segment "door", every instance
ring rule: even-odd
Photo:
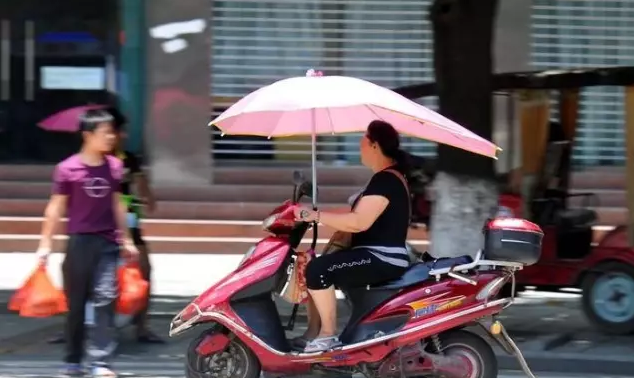
[[[107,76],[108,68],[117,52],[117,1],[87,2],[83,0],[50,0],[46,2],[35,0],[1,1],[0,9],[0,160],[7,162],[55,163],[78,150],[80,139],[77,134],[43,130],[37,125],[40,121],[57,112],[73,106],[107,103],[113,100],[109,92]]]

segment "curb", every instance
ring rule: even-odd
[[[589,358],[581,355],[557,353],[525,353],[524,356],[531,370],[538,372],[561,373],[582,373],[588,375],[614,375],[631,376],[634,369],[634,358],[628,357],[618,358],[620,357],[596,356],[598,358]],[[507,354],[496,353],[498,360],[498,366],[499,370],[521,370],[520,366],[516,358]]]

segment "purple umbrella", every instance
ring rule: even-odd
[[[80,116],[84,114],[87,111],[93,109],[102,109],[106,107],[106,105],[88,105],[84,106],[80,106],[69,108],[54,114],[48,117],[39,123],[38,126],[45,130],[57,132],[64,132],[73,133],[79,131],[79,124]]]

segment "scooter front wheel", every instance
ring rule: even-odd
[[[201,355],[197,350],[199,345],[205,337],[220,331],[216,329],[211,329],[203,332],[197,337],[190,342],[187,352],[186,365],[186,378],[257,378],[260,376],[261,368],[260,362],[253,352],[236,337],[230,337],[230,341],[224,350],[208,355]]]

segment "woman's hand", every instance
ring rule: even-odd
[[[309,222],[314,222],[319,221],[319,211],[316,211],[311,209],[307,207],[303,207],[299,206],[295,208],[294,213],[295,219],[298,221]]]

